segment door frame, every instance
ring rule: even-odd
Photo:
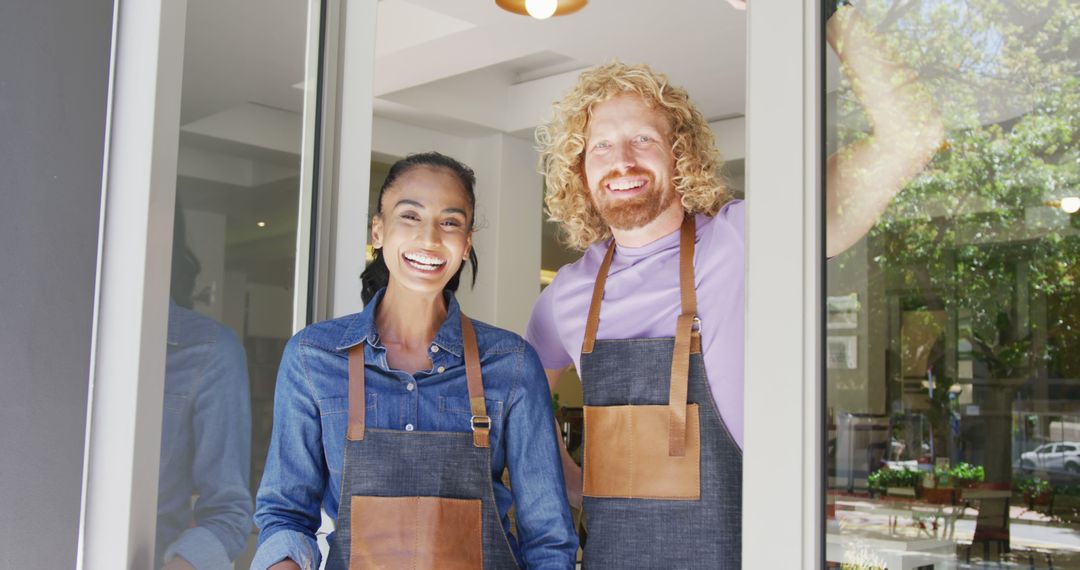
[[[823,438],[822,303],[824,251],[822,207],[823,169],[822,113],[823,99],[823,27],[820,1],[806,0],[800,3],[748,1],[747,124],[747,223],[745,422],[743,509],[743,565],[747,568],[819,568],[823,566]]]

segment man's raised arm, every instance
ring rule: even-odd
[[[871,131],[869,136],[840,149],[828,158],[826,169],[826,251],[828,256],[835,256],[853,245],[869,231],[886,209],[891,199],[928,163],[942,143],[944,136],[943,123],[927,89],[919,83],[916,72],[900,62],[853,6],[841,6],[826,24],[826,38],[838,56],[856,97],[869,120]]]

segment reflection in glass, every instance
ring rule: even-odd
[[[182,210],[176,210],[172,282],[168,324],[161,454],[159,477],[156,552],[157,566],[179,557],[196,568],[226,568],[245,548],[251,527],[252,501],[249,491],[249,464],[251,437],[251,417],[248,377],[244,350],[235,334],[223,325],[190,309],[195,281],[201,264],[188,247]]]
[[[982,568],[1003,564],[1026,568],[1080,568],[1080,313],[1080,138],[1080,6],[1066,1],[941,0],[914,2],[859,0],[856,7],[889,49],[916,71],[946,123],[946,142],[927,167],[897,195],[866,237],[827,264],[826,318],[827,464],[826,555],[831,565],[859,568]],[[864,138],[870,123],[856,99],[859,88],[831,69],[826,116],[828,150],[845,147]]]
[[[172,302],[170,306],[159,494],[157,564],[166,568],[248,568],[254,548],[252,497],[261,477],[271,426],[275,374],[284,345],[292,334],[301,194],[307,191],[300,175],[306,96],[316,83],[304,69],[309,27],[309,3],[284,0],[188,0],[187,5],[176,198],[177,223],[173,248]]]

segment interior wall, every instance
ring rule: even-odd
[[[0,475],[0,502],[6,515],[0,518],[0,568],[74,568],[77,549],[91,347],[113,11],[113,0],[5,0],[0,8],[0,148],[0,265],[0,378],[3,388],[0,406],[0,456],[5,459]]]
[[[480,265],[475,289],[462,288],[459,295],[463,308],[476,318],[523,335],[533,304],[540,293],[541,217],[543,182],[536,170],[537,156],[531,143],[508,135],[496,134],[471,140],[471,163],[477,174],[477,231],[474,238]]]

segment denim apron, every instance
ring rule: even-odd
[[[365,428],[364,344],[352,348],[349,353],[349,422],[345,445],[339,512],[326,565],[327,570],[374,568],[506,569],[518,567],[506,535],[494,499],[489,444],[491,420],[487,415],[476,336],[471,322],[464,314],[460,315],[469,395],[472,408],[472,433],[407,431]]]
[[[603,290],[616,247],[613,239],[598,274],[589,313],[580,364],[585,406],[585,484],[583,501],[588,533],[584,551],[584,568],[679,568],[738,569],[741,565],[741,502],[742,454],[715,406],[700,349],[693,265],[695,218],[687,215],[681,228],[680,245],[681,313],[674,338],[596,340]]]

